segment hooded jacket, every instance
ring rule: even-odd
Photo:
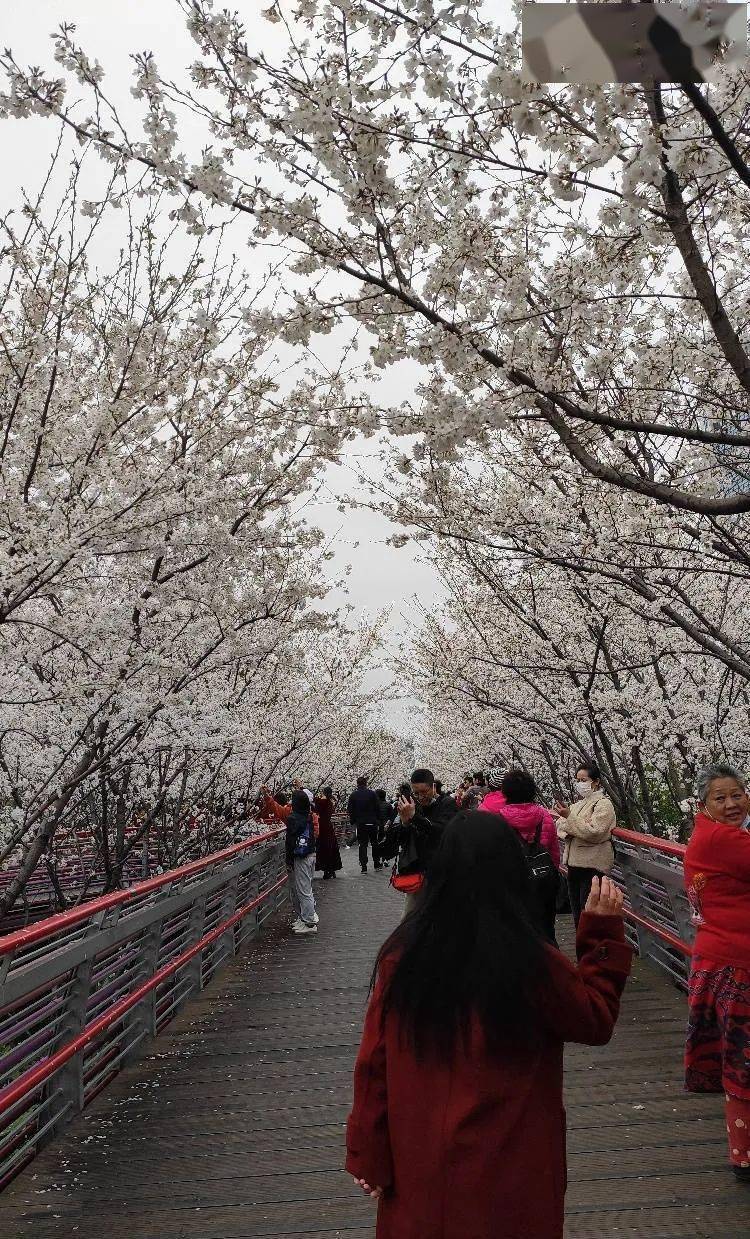
[[[541,818],[540,843],[549,853],[557,869],[560,867],[560,849],[555,822],[549,810],[536,803],[515,804],[507,802],[501,792],[493,791],[486,796],[482,804],[482,811],[496,813],[502,816],[512,828],[516,830],[527,843],[533,841]]]
[[[499,790],[490,790],[486,792],[481,801],[480,807],[482,811],[497,813],[502,813],[506,804],[506,800],[504,794]]]

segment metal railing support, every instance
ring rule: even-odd
[[[142,1054],[145,1040],[154,1038],[157,1034],[156,1021],[156,991],[149,991],[133,1009],[128,1019],[128,1034],[134,1045],[123,1060],[124,1066]],[[158,963],[163,922],[159,920],[153,923],[143,934],[141,940],[141,963],[137,980],[142,983],[155,973]]]
[[[206,914],[206,897],[204,896],[195,901],[191,910],[188,924],[187,945],[192,946],[201,940],[205,926]],[[202,987],[202,956],[200,952],[188,963],[182,972],[182,978],[188,982],[190,995],[199,992]]]
[[[222,922],[230,919],[237,908],[239,885],[239,875],[236,875],[227,885],[221,904],[220,918]],[[237,930],[234,924],[219,940],[217,944],[217,951],[230,959],[236,952],[236,946]]]
[[[74,970],[65,1008],[53,1048],[53,1052],[74,1039],[82,1033],[85,1026],[91,983],[92,959],[88,959],[78,965]],[[49,1131],[50,1139],[67,1123],[72,1116],[83,1110],[85,1104],[83,1070],[83,1053],[73,1056],[44,1090],[49,1094],[53,1090],[58,1090],[63,1104]]]

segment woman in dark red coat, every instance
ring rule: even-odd
[[[562,1239],[566,1180],[565,1123],[562,1096],[564,1041],[606,1044],[613,1030],[632,957],[624,938],[621,894],[606,878],[595,882],[577,937],[578,968],[542,939],[531,921],[532,896],[526,858],[516,833],[496,816],[477,811],[459,814],[447,828],[415,908],[381,950],[355,1073],[354,1104],[347,1128],[347,1169],[378,1202],[377,1239]]]
[[[337,871],[343,868],[338,844],[332,822],[332,818],[334,810],[333,791],[331,787],[325,787],[322,794],[315,797],[314,806],[319,818],[319,833],[316,846],[316,870],[322,870],[325,879],[335,878]]]

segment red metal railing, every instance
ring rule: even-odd
[[[12,953],[35,942],[53,937],[60,931],[78,924],[112,908],[127,904],[193,876],[241,854],[250,848],[268,840],[278,837],[281,831],[271,829],[250,839],[156,876],[143,880],[123,889],[98,897],[79,906],[54,915],[33,925],[0,938],[0,956]]]
[[[139,1051],[144,1041],[163,1029],[181,1007],[253,933],[287,893],[282,829],[274,829],[214,854],[0,938],[0,1189],[33,1157],[42,1144],[102,1090]]]
[[[625,917],[632,930],[629,935],[641,954],[666,971],[682,988],[686,985],[694,931],[691,911],[684,889],[682,869],[686,846],[653,836],[617,827],[612,834],[617,845],[614,875],[626,894]]]
[[[659,837],[622,828],[616,828],[613,832],[614,837],[624,842],[655,851],[668,856],[684,861],[686,845],[672,842]]]

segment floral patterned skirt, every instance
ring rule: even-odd
[[[750,1103],[750,970],[716,963],[701,956],[694,956],[689,983],[689,1019],[685,1058],[685,1083],[688,1090],[694,1092],[722,1092]]]

